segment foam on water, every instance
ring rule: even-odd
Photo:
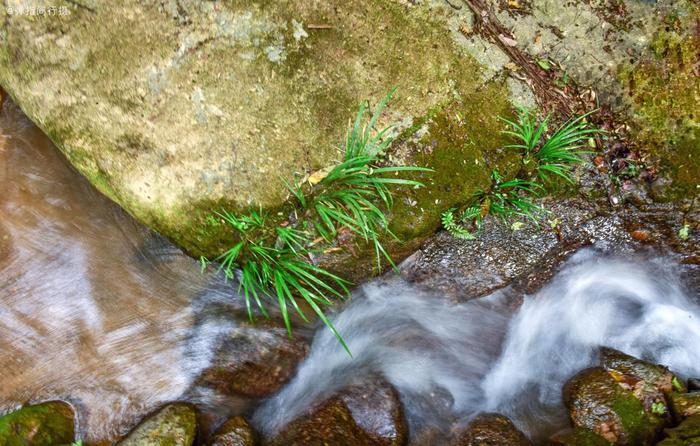
[[[424,425],[439,423],[448,431],[451,420],[463,421],[481,411],[494,411],[507,414],[525,431],[536,437],[550,433],[564,424],[561,389],[565,381],[578,371],[595,363],[599,346],[609,346],[646,359],[667,365],[683,376],[700,376],[700,309],[687,296],[673,271],[663,264],[665,260],[634,260],[606,257],[592,250],[583,250],[573,257],[551,283],[535,295],[525,296],[523,304],[512,318],[506,305],[509,292],[499,293],[482,300],[455,305],[416,289],[396,278],[367,285],[357,295],[354,302],[336,317],[334,322],[349,344],[354,356],[350,358],[339,349],[335,340],[325,329],[317,333],[309,356],[288,386],[258,410],[254,419],[263,430],[272,432],[316,402],[363,376],[380,372],[398,389],[414,433]]]

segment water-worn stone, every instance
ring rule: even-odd
[[[613,444],[620,445],[647,445],[653,442],[670,420],[669,412],[662,392],[644,381],[631,379],[613,374],[600,366],[582,371],[567,382],[564,388],[564,401],[569,413],[573,426],[589,429]]]
[[[310,446],[396,446],[403,445],[407,438],[406,425],[397,392],[385,380],[375,380],[361,385],[356,385],[343,389],[334,396],[292,421],[270,440],[269,445],[274,446],[301,445]]]
[[[700,415],[696,415],[688,418],[674,428],[664,430],[667,438],[657,444],[657,446],[696,446],[700,445]]]
[[[676,376],[666,367],[641,360],[611,348],[603,347],[600,351],[600,358],[601,366],[610,372],[613,372],[640,380],[646,381],[665,393],[685,391],[685,385],[681,379]]]
[[[493,413],[485,413],[477,416],[469,423],[463,431],[456,434],[454,439],[450,442],[450,446],[532,446],[532,444],[523,433],[516,428],[510,419],[502,415]]]
[[[64,402],[54,401],[36,405],[28,406],[6,415],[0,418],[0,445],[7,446],[54,446],[66,443],[70,443],[75,439],[74,424],[74,412],[72,407]]]
[[[255,442],[255,435],[253,430],[249,423],[242,416],[237,416],[227,421],[215,432],[211,446],[254,446]]]
[[[611,443],[590,429],[580,428],[570,429],[553,435],[550,439],[550,446],[611,446]]]
[[[261,397],[269,395],[280,389],[285,382],[292,376],[298,364],[307,354],[307,344],[299,338],[290,339],[284,329],[269,328],[265,330],[252,329],[248,330],[235,330],[225,337],[213,356],[212,363],[201,374],[197,381],[198,385],[215,389],[224,395],[238,395],[252,397]]]
[[[190,405],[182,403],[175,403],[166,406],[142,422],[117,445],[122,446],[192,446],[196,435],[196,416],[194,408]]]
[[[696,392],[684,393],[674,393],[670,396],[672,412],[679,420],[694,415],[700,415],[700,391],[694,391]]]

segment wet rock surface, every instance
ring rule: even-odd
[[[700,215],[696,204],[690,201],[673,204],[655,204],[649,200],[637,205],[628,203],[623,206],[615,206],[606,201],[571,198],[557,201],[545,200],[541,204],[552,212],[540,227],[528,224],[518,230],[513,230],[512,226],[493,219],[487,219],[476,241],[459,240],[444,231],[432,237],[402,265],[402,274],[406,279],[425,288],[442,291],[451,300],[460,302],[485,295],[509,285],[526,292],[534,292],[552,277],[566,258],[583,246],[592,246],[603,252],[616,255],[650,252],[668,254],[682,265],[680,273],[684,280],[688,280],[690,290],[698,289],[696,281],[700,280],[700,259],[697,255],[700,245],[697,228],[700,228]],[[650,236],[643,241],[635,239],[632,233],[642,227]],[[678,236],[685,224],[690,228],[689,236],[684,239]]]
[[[653,444],[663,429],[670,421],[670,414],[662,393],[652,385],[643,381],[628,380],[628,377],[615,375],[601,367],[595,367],[580,372],[567,383],[563,391],[565,404],[569,411],[572,423],[576,427],[589,429],[611,443],[618,445],[644,445]]]
[[[74,412],[71,406],[62,402],[54,401],[25,407],[0,418],[0,444],[6,446],[22,446],[26,445],[39,446],[54,446],[72,443],[75,437],[74,424]]]
[[[261,397],[269,395],[280,389],[283,384],[291,377],[297,366],[307,353],[308,347],[301,337],[290,339],[284,329],[270,327],[264,328],[253,328],[233,331],[224,337],[214,355],[212,364],[203,371],[197,381],[198,386],[214,389],[220,393],[226,395],[252,397]]]
[[[297,445],[321,446],[331,444],[341,446],[402,446],[407,439],[407,429],[397,392],[386,381],[377,378],[365,384],[351,386],[342,390],[335,395],[291,422],[265,444],[272,446]]]
[[[601,436],[589,429],[577,427],[577,428],[568,430],[556,434],[550,438],[550,446],[611,446],[611,443]]]
[[[686,419],[677,427],[665,430],[666,438],[657,444],[657,446],[695,446],[700,445],[700,415],[696,415]]]
[[[194,407],[188,404],[176,403],[165,406],[156,413],[143,421],[130,433],[117,444],[120,446],[192,446],[196,437],[197,425]]]
[[[671,406],[674,416],[680,419],[696,415],[700,415],[700,390],[688,393],[674,393],[670,395]]]
[[[467,426],[463,432],[456,434],[454,439],[450,441],[450,446],[532,446],[532,444],[523,433],[516,428],[510,419],[502,415],[493,413],[478,414]]]
[[[617,374],[617,376],[630,378],[645,382],[653,386],[665,394],[672,392],[681,392],[685,390],[685,386],[681,379],[676,376],[666,367],[641,360],[614,349],[605,347],[601,349],[600,356],[601,366],[611,373]]]
[[[237,416],[225,422],[215,433],[210,446],[255,446],[255,434],[249,423],[242,416]]]

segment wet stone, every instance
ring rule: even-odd
[[[620,445],[650,445],[657,439],[662,430],[670,421],[670,415],[662,392],[647,382],[633,379],[608,371],[601,367],[597,367],[584,370],[572,378],[564,387],[564,401],[574,426],[589,429],[613,444]]]
[[[574,428],[556,434],[550,438],[550,446],[609,446],[613,444],[611,443],[599,435],[589,429],[583,428]]]
[[[71,406],[66,403],[58,401],[53,401],[25,407],[0,418],[0,445],[7,446],[22,446],[26,445],[39,446],[53,446],[74,442],[74,412]]]
[[[215,433],[211,446],[253,446],[255,443],[255,435],[253,430],[249,423],[242,416],[237,416],[225,422]]]
[[[502,415],[493,413],[487,413],[479,415],[472,420],[463,431],[455,435],[455,438],[451,441],[450,446],[532,446],[532,444],[522,432],[517,429],[510,419]]]
[[[700,391],[694,391],[696,392],[684,393],[675,393],[670,396],[672,410],[675,416],[680,419],[696,415],[700,415]]]
[[[309,446],[396,446],[403,445],[407,437],[406,426],[397,392],[385,380],[377,379],[367,383],[346,388],[327,400],[291,422],[280,431],[268,444],[272,446],[302,445]]]
[[[190,404],[176,403],[166,406],[140,424],[117,445],[122,446],[192,446],[196,435],[196,416],[194,408]]]
[[[685,420],[678,426],[674,428],[665,430],[665,434],[667,438],[657,444],[657,446],[696,446],[700,445],[700,415],[694,415]]]
[[[682,380],[674,375],[668,368],[661,365],[650,363],[636,358],[614,349],[604,347],[600,349],[601,366],[610,372],[650,383],[664,393],[683,391],[685,390],[685,386]]]

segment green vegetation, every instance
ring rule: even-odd
[[[557,177],[563,179],[567,182],[573,184],[572,171],[574,166],[583,162],[583,155],[588,152],[583,149],[594,135],[601,134],[602,130],[591,127],[587,120],[590,112],[569,120],[549,135],[550,114],[538,123],[534,115],[527,109],[521,107],[518,111],[517,122],[501,118],[510,128],[503,132],[514,137],[516,142],[505,147],[522,153],[522,168],[518,174],[527,179],[514,178],[506,181],[497,170],[491,172],[492,183],[490,189],[477,191],[467,205],[460,209],[454,208],[448,209],[442,216],[443,227],[455,237],[469,240],[474,239],[486,216],[492,215],[505,220],[515,217],[524,217],[536,223],[545,210],[533,202],[542,190]]]
[[[393,140],[388,136],[391,126],[375,133],[374,128],[381,113],[392,95],[393,91],[381,101],[367,122],[366,116],[368,104],[364,101],[345,140],[342,161],[326,172],[316,173],[303,182],[285,183],[294,198],[286,220],[278,222],[262,211],[251,210],[247,215],[236,215],[224,210],[217,216],[237,234],[237,242],[214,261],[219,263],[219,269],[230,279],[237,279],[239,290],[244,295],[250,319],[253,320],[253,301],[265,317],[269,317],[264,301],[273,298],[277,303],[290,336],[292,331],[289,309],[290,305],[305,322],[309,320],[296,299],[300,297],[329,328],[349,353],[349,348],[323,311],[322,306],[333,305],[329,297],[343,298],[347,294],[349,282],[314,264],[312,256],[336,241],[343,231],[352,234],[373,245],[377,260],[377,268],[382,268],[382,258],[394,267],[393,261],[379,240],[384,235],[394,236],[388,229],[388,222],[385,212],[393,205],[391,187],[399,185],[415,187],[423,186],[418,181],[401,178],[400,173],[431,170],[419,167],[383,165],[383,153]],[[201,258],[203,270],[210,262],[207,258]]]

